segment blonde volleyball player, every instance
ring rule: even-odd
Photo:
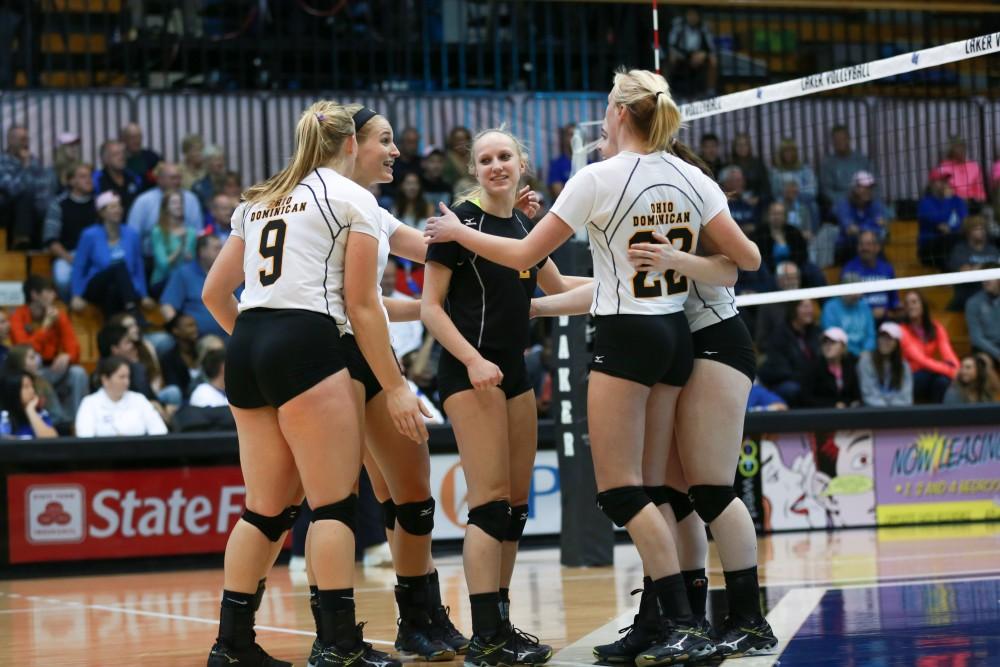
[[[564,277],[547,257],[540,257],[530,265],[514,270],[479,257],[458,243],[441,243],[428,247],[421,319],[443,347],[438,370],[438,390],[454,430],[466,479],[469,514],[463,556],[473,622],[473,635],[465,660],[467,666],[538,665],[550,659],[552,648],[511,625],[509,590],[518,547],[528,516],[528,502],[537,444],[537,406],[525,365],[524,352],[529,343],[529,307],[536,284],[547,293],[560,293],[589,280]],[[475,190],[461,198],[454,211],[465,224],[493,238],[522,239],[528,235],[532,222],[514,206],[529,157],[519,141],[506,130],[491,129],[479,133],[472,143],[469,169],[478,182]]]
[[[355,619],[352,583],[356,497],[354,490],[361,464],[362,408],[352,387],[338,328],[349,316],[359,327],[359,343],[389,396],[389,409],[396,427],[417,442],[427,441],[419,402],[399,376],[388,343],[388,334],[376,288],[377,249],[381,226],[375,197],[344,176],[353,172],[357,151],[352,117],[338,104],[322,101],[305,110],[297,125],[295,154],[286,169],[244,193],[247,201],[233,214],[233,233],[207,276],[202,298],[223,329],[232,333],[226,368],[228,395],[237,426],[246,492],[246,510],[234,528],[227,543],[219,635],[207,661],[210,667],[235,664],[275,667],[291,664],[270,657],[253,641],[253,605],[258,584],[273,560],[275,546],[295,518],[291,504],[299,500],[302,488],[314,510],[308,549],[319,588],[321,652],[316,663],[321,667],[341,667],[361,661],[400,665],[365,644]],[[246,286],[238,304],[231,294],[241,282]]]
[[[742,441],[742,431],[746,403],[755,373],[756,360],[751,337],[738,312],[729,277],[722,271],[716,279],[694,280],[684,308],[693,337],[695,362],[692,374],[678,398],[674,443],[666,461],[661,453],[644,461],[644,485],[677,536],[678,557],[692,610],[706,630],[705,609],[708,588],[705,567],[708,545],[703,521],[711,525],[723,564],[730,613],[716,639],[717,654],[724,656],[748,655],[771,649],[778,643],[760,610],[756,555],[756,535],[747,508],[731,489]],[[645,578],[639,611],[627,633],[615,643],[595,647],[595,657],[607,663],[631,663],[656,640],[659,613],[650,580]],[[686,260],[657,232],[654,243],[634,244],[629,250],[631,265],[636,271],[661,272],[684,270],[677,260]],[[533,300],[533,314],[539,316],[581,314],[590,298],[586,289],[564,295]],[[599,148],[604,159],[617,155],[618,147],[605,136]]]
[[[617,72],[605,116],[607,134],[621,150],[615,157],[586,167],[570,180],[552,208],[524,240],[503,239],[478,233],[448,213],[429,221],[425,233],[431,242],[456,241],[489,260],[520,269],[532,266],[586,224],[594,258],[595,284],[592,308],[596,330],[588,393],[588,420],[601,508],[616,524],[627,529],[640,554],[666,622],[656,644],[635,657],[637,666],[672,664],[713,654],[716,648],[691,611],[669,525],[643,488],[644,450],[667,447],[677,398],[693,367],[692,341],[683,310],[689,287],[688,276],[701,277],[700,268],[658,275],[632,269],[627,251],[631,245],[652,240],[654,231],[662,234],[686,256],[683,261],[712,272],[715,260],[687,254],[696,246],[702,229],[717,248],[741,268],[755,270],[761,257],[729,215],[724,194],[714,181],[686,161],[664,151],[672,144],[682,118],[663,77],[647,71],[633,70]]]

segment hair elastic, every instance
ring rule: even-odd
[[[379,114],[375,111],[367,107],[361,107],[352,117],[354,124],[356,133],[359,132],[366,123]]]
[[[325,118],[325,116],[321,113],[316,113],[315,116],[317,120],[317,121],[322,122]]]

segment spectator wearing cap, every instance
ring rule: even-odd
[[[43,245],[47,246],[54,257],[52,268],[53,276],[59,296],[68,303],[71,297],[70,287],[74,254],[84,229],[93,224],[97,218],[93,192],[92,166],[88,164],[77,163],[69,169],[68,189],[59,195],[50,206],[44,222],[43,233]]]
[[[117,195],[127,215],[136,199],[143,190],[141,177],[127,168],[126,161],[125,145],[120,141],[113,139],[108,139],[102,145],[100,151],[102,168],[94,172],[94,191],[97,196],[105,192],[112,192]]]
[[[207,274],[222,248],[222,241],[215,235],[205,234],[197,238],[196,247],[196,259],[186,263],[171,273],[160,299],[160,309],[165,321],[171,321],[179,312],[192,316],[195,320],[199,331],[204,334],[214,334],[226,338],[227,334],[220,326],[204,305],[201,296]]]
[[[903,301],[904,319],[901,326],[903,332],[902,345],[903,355],[913,372],[914,380],[914,401],[919,402],[940,403],[948,387],[958,371],[959,361],[954,351],[947,331],[941,323],[932,319],[928,303],[920,292],[912,290],[905,294]]]
[[[8,230],[8,245],[15,249],[26,249],[39,246],[41,234],[44,217],[58,187],[58,180],[53,170],[43,167],[38,159],[31,155],[29,131],[24,126],[13,125],[8,129],[6,150],[0,154],[0,219],[4,219]]]
[[[209,214],[205,221],[205,226],[204,231],[212,234],[219,238],[224,244],[232,232],[231,221],[236,205],[235,201],[229,196],[220,192],[220,193],[213,196],[209,209]]]
[[[988,265],[1000,263],[1000,249],[988,240],[986,219],[978,215],[970,215],[963,224],[964,238],[956,243],[950,252],[947,269],[952,272],[978,270]],[[960,283],[955,285],[953,298],[949,306],[949,310],[962,312],[967,301],[978,289],[977,283]]]
[[[421,181],[425,196],[436,209],[438,202],[442,202],[446,205],[450,205],[454,194],[451,185],[443,178],[446,161],[445,153],[436,147],[432,147],[427,152],[422,163]]]
[[[86,372],[79,364],[80,346],[67,313],[56,306],[56,290],[51,280],[45,276],[32,275],[22,284],[26,304],[17,308],[11,315],[11,339],[15,345],[29,345],[39,354],[42,363],[41,374],[55,389],[61,404],[63,413],[71,420],[88,389],[88,377]]]
[[[211,145],[204,148],[204,155],[205,175],[191,186],[191,190],[199,199],[205,211],[209,211],[211,202],[214,195],[222,191],[227,171],[225,154],[221,146]]]
[[[850,132],[845,125],[839,124],[832,128],[830,136],[833,151],[824,158],[820,166],[820,194],[825,206],[824,212],[832,211],[836,203],[847,197],[852,189],[855,175],[860,172],[874,173],[873,165],[869,157],[852,149]]]
[[[140,301],[144,307],[152,307],[153,303],[148,295],[139,236],[130,228],[121,224],[124,212],[119,198],[112,192],[104,192],[97,199],[96,204],[99,223],[90,226],[82,233],[74,258],[71,279],[72,300],[70,305],[74,311],[82,311],[87,301],[97,305],[107,318],[121,311],[137,312]]]
[[[838,263],[842,263],[851,258],[856,250],[859,234],[863,231],[872,231],[877,235],[880,241],[884,239],[887,231],[888,215],[884,206],[874,193],[875,180],[871,173],[863,171],[853,175],[851,191],[847,195],[834,204],[834,216],[839,228],[836,252]]]
[[[700,139],[699,148],[699,156],[711,170],[713,175],[718,179],[724,165],[721,152],[721,143],[719,137],[714,133],[710,132],[702,135]]]
[[[986,202],[986,192],[980,167],[977,162],[968,158],[966,141],[962,137],[955,135],[949,141],[945,157],[936,168],[951,177],[951,184],[956,195],[966,200],[981,203]]]
[[[944,271],[951,247],[958,241],[962,225],[968,214],[968,207],[964,199],[958,196],[952,189],[952,174],[938,167],[930,171],[928,189],[918,202],[917,216],[919,225],[918,244],[918,256],[921,263]]]
[[[183,137],[181,144],[181,154],[182,158],[179,166],[181,174],[181,187],[186,190],[191,190],[193,185],[205,175],[204,155],[205,143],[200,135],[193,134]]]
[[[126,150],[126,165],[129,170],[138,175],[142,180],[142,190],[144,191],[156,185],[155,167],[162,161],[162,157],[153,150],[143,147],[143,133],[141,127],[136,123],[128,123],[121,129],[120,140],[124,143]]]
[[[911,369],[902,356],[901,343],[903,335],[901,327],[894,322],[885,322],[879,327],[876,348],[861,355],[858,364],[857,371],[861,394],[864,405],[877,407],[908,406],[913,404],[913,379]]]
[[[866,351],[875,350],[875,322],[870,307],[860,294],[851,294],[828,299],[822,308],[821,324],[824,329],[835,328],[845,332],[847,336],[846,344],[850,353],[856,356]]]
[[[70,132],[61,132],[57,135],[53,158],[53,168],[58,179],[60,192],[64,191],[70,187],[70,180],[72,176],[72,168],[82,161],[82,154],[80,138],[77,134]]]
[[[181,169],[174,163],[162,162],[156,168],[157,186],[141,194],[136,200],[127,217],[127,225],[139,236],[144,255],[152,256],[151,233],[159,221],[162,198],[166,192],[180,191],[183,198],[185,224],[189,226],[198,234],[203,228],[203,215],[201,205],[197,197],[189,190],[181,189]]]
[[[393,180],[391,189],[391,194],[395,195],[400,185],[407,174],[414,173],[420,176],[421,172],[421,162],[420,149],[421,137],[417,128],[409,127],[402,131],[398,144],[399,156],[395,158],[393,166]]]
[[[727,197],[730,214],[747,235],[752,235],[760,221],[760,210],[752,201],[752,197],[745,189],[745,178],[741,168],[733,164],[722,169],[718,174],[719,182]]]
[[[1000,278],[982,282],[982,289],[969,298],[965,305],[965,314],[969,337],[972,348],[983,352],[991,356],[996,364],[1000,364]],[[1000,267],[998,264],[989,264],[982,267],[994,269]]]
[[[882,247],[877,234],[872,231],[863,231],[858,235],[857,255],[845,264],[841,272],[841,283],[867,282],[892,279],[896,277],[894,266],[881,256]],[[863,300],[868,304],[875,321],[882,321],[899,309],[899,297],[895,290],[884,292],[874,292],[863,295]]]
[[[857,375],[857,359],[848,349],[848,334],[837,326],[824,329],[820,343],[820,354],[808,367],[802,382],[801,406],[806,407],[825,407],[844,408],[860,405],[861,395]]]
[[[774,159],[774,164],[770,173],[771,183],[771,195],[774,200],[782,200],[784,191],[786,178],[793,178],[799,184],[799,196],[806,205],[811,207],[816,205],[818,189],[815,173],[811,167],[802,161],[797,143],[791,138],[786,138],[781,141]]]

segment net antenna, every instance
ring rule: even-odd
[[[599,137],[587,143],[584,128],[590,128],[602,126],[603,120],[597,121],[588,121],[577,123],[574,129],[571,141],[572,156],[571,157],[571,175],[575,175],[579,171],[588,164],[591,153],[596,150],[601,141]]]

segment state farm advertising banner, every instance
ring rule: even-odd
[[[210,467],[42,474],[15,474],[7,476],[9,551],[11,564],[32,562],[215,553],[224,551],[229,532],[243,511],[245,491],[239,466]]]

